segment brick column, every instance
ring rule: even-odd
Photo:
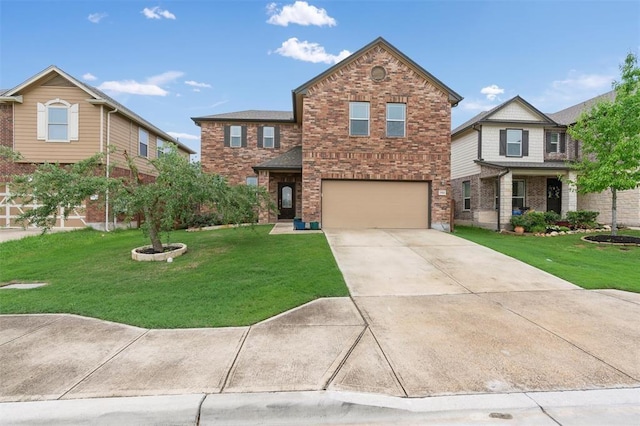
[[[510,171],[500,178],[500,225],[501,229],[506,229],[510,227],[509,221],[510,221],[512,214],[512,172]]]

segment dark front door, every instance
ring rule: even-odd
[[[559,214],[561,214],[561,208],[562,184],[560,180],[555,178],[547,178],[547,211],[554,211]]]
[[[279,212],[278,219],[293,219],[295,216],[295,183],[278,183],[278,206]]]

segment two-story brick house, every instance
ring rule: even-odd
[[[15,163],[0,159],[0,227],[16,226],[15,220],[18,214],[31,207],[10,201],[10,181],[12,175],[31,173],[37,164],[47,162],[51,163],[72,164],[98,153],[105,153],[105,162],[112,166],[109,173],[122,176],[128,173],[127,164],[123,155],[125,150],[135,156],[135,162],[142,173],[152,178],[154,171],[145,160],[155,158],[162,153],[167,142],[177,144],[179,151],[187,156],[195,152],[96,88],[84,83],[55,66],[50,66],[12,89],[0,92],[0,145],[8,147],[22,155],[23,159]],[[93,226],[103,229],[112,219],[104,199],[88,200],[87,206],[79,206],[68,220],[58,219],[57,227],[76,227]],[[109,146],[115,147],[115,152],[110,152]]]
[[[274,222],[299,216],[305,221],[316,221],[327,227],[434,228],[448,231],[450,212],[450,135],[451,109],[463,98],[382,38],[378,38],[339,63],[293,90],[293,111],[246,111],[192,118],[201,129],[202,164],[206,171],[223,175],[232,183],[257,184],[268,189],[280,208],[277,215],[261,214],[260,222]]]
[[[452,151],[451,182],[455,208],[456,223],[473,225],[493,229],[508,229],[513,210],[555,211],[563,216],[567,211],[584,210],[600,211],[599,222],[610,223],[610,194],[578,194],[569,182],[576,179],[576,172],[572,170],[570,163],[581,156],[580,142],[573,140],[567,132],[567,128],[575,123],[580,114],[599,100],[613,100],[614,91],[553,114],[542,113],[527,101],[517,96],[488,111],[482,112],[452,131]],[[640,223],[639,189],[621,192],[620,212],[622,224],[636,225]]]

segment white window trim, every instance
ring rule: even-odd
[[[370,102],[357,101],[349,102],[349,136],[362,137],[366,137],[370,136]],[[367,130],[366,134],[352,134],[352,121],[367,121]],[[367,106],[367,111],[366,118],[358,117],[353,117],[352,113],[353,111],[352,106],[357,104],[362,104]]]
[[[505,153],[507,157],[522,157],[523,142],[524,132],[522,129],[506,129],[506,151]],[[509,132],[520,132],[520,140],[518,144],[519,148],[519,154],[515,155],[516,154],[510,154],[509,151],[509,147],[510,145],[514,145],[517,143],[511,142],[510,144],[509,139]]]
[[[518,198],[518,199],[522,198],[522,207],[526,206],[526,180],[522,179],[513,179],[512,182],[512,186],[513,188],[513,183],[520,182],[524,183],[523,184],[523,195],[521,196],[516,196],[512,192],[512,207],[513,205],[513,199]]]
[[[149,132],[143,128],[139,127],[138,138],[138,155],[142,157],[148,158],[149,152]],[[146,155],[142,154],[141,149],[142,145],[146,146]],[[143,133],[146,134],[146,142],[143,142],[141,136]]]
[[[61,99],[57,98],[43,103],[37,103],[37,139],[47,142],[66,143],[79,140],[79,104],[73,104]],[[53,139],[49,137],[49,128],[48,115],[49,108],[58,108],[67,110],[67,139]]]
[[[242,147],[242,126],[240,126],[232,125],[231,127],[230,125],[229,136],[229,146],[232,148],[238,148]],[[236,136],[234,133],[234,129],[238,129],[238,133]],[[238,142],[237,144],[234,144],[234,138],[237,138]]]
[[[560,144],[560,133],[558,132],[549,132],[549,135],[553,135],[555,134],[557,138],[555,142],[554,142],[550,140],[549,144],[553,149],[548,152],[551,153],[557,153],[561,150],[559,150]]]
[[[272,126],[264,126],[263,129],[263,136],[262,147],[265,148],[274,148],[275,146],[275,128]],[[271,135],[267,135],[266,132],[267,129],[270,129],[271,133]],[[267,139],[271,141],[269,146],[266,142],[267,141]]]
[[[471,209],[471,182],[469,181],[463,181],[462,196],[463,206],[462,204],[463,209],[461,210],[466,211],[470,211]],[[469,190],[468,192],[468,196],[465,196],[465,188],[467,185]],[[469,208],[466,208],[466,203],[464,202],[468,199],[469,201]]]
[[[166,148],[165,141],[159,137],[157,137],[156,142],[156,154],[157,158],[159,158],[166,152]]]
[[[258,186],[258,177],[256,176],[248,176],[246,179],[246,185],[249,186]],[[256,183],[253,183],[254,182]]]
[[[392,138],[402,138],[406,137],[406,103],[387,103],[386,108],[386,120],[387,124],[386,129],[386,136]],[[389,105],[403,105],[403,119],[393,119],[389,118]],[[403,122],[403,130],[402,135],[388,135],[388,122]]]

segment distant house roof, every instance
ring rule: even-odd
[[[131,110],[104,93],[98,89],[79,80],[54,65],[52,65],[19,85],[13,88],[0,93],[2,98],[8,98],[13,97],[17,99],[20,97],[15,95],[36,81],[54,72],[66,79],[86,92],[93,97],[92,103],[97,104],[105,104],[113,109],[117,109],[119,113],[142,125],[156,133],[164,139],[177,145],[183,150],[191,154],[195,154],[195,151],[180,142],[175,138],[152,124]]]
[[[293,112],[289,111],[257,110],[246,110],[244,111],[232,112],[206,116],[192,118],[195,122],[204,121],[254,121],[277,122],[294,122]]]
[[[496,162],[492,161],[474,160],[477,164],[506,169],[531,169],[566,170],[570,168],[570,165],[563,161],[548,161],[536,163],[530,162]]]
[[[482,112],[452,130],[452,136],[458,133],[460,133],[470,128],[477,123],[490,122],[489,117],[513,102],[520,102],[535,113],[539,115],[542,119],[538,123],[542,123],[552,125],[558,124],[554,120],[544,113],[540,111],[531,104],[518,95],[487,111]],[[512,120],[514,122],[529,123],[516,120]],[[502,123],[504,120],[500,120]],[[535,124],[532,121],[531,124]]]
[[[254,170],[302,170],[302,146],[297,146],[279,156],[259,164],[253,167]]]
[[[615,101],[615,91],[611,91],[590,99],[555,113],[548,114],[552,119],[560,124],[569,125],[576,123],[580,115],[585,111],[589,110],[599,102],[606,101]]]

